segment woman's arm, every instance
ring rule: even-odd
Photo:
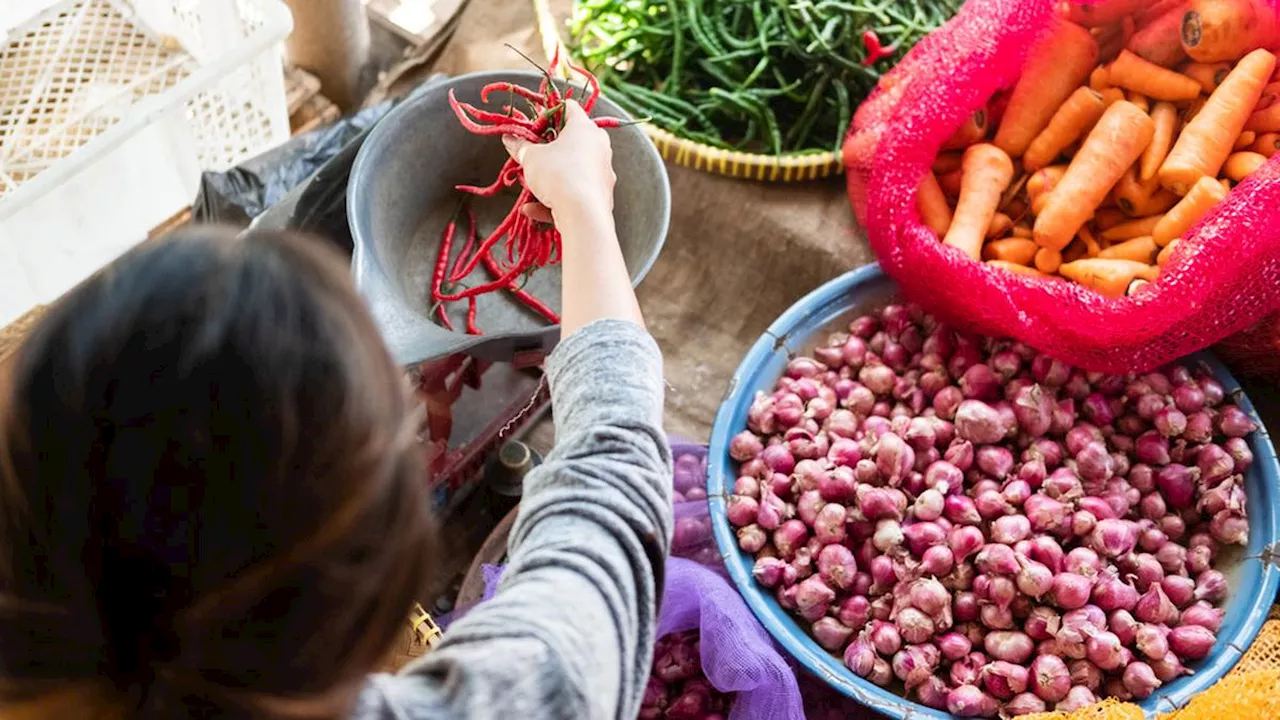
[[[374,678],[355,717],[417,717],[519,720],[607,718],[630,720],[636,716],[651,664],[661,577],[671,538],[670,454],[662,428],[663,387],[661,354],[644,329],[617,242],[611,214],[612,180],[607,137],[572,104],[566,129],[557,141],[544,146],[509,145],[542,205],[527,210],[534,215],[550,212],[564,237],[564,340],[548,360],[548,374],[556,420],[557,444],[544,463],[526,476],[519,516],[511,534],[508,565],[498,595],[450,627],[442,645],[396,678]]]

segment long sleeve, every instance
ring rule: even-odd
[[[564,340],[548,360],[548,372],[557,426],[557,444],[544,463],[527,475],[520,512],[511,536],[507,569],[496,596],[453,625],[440,646],[397,676],[373,676],[362,694],[354,718],[450,718],[524,720],[596,718],[626,720],[636,717],[650,667],[662,570],[671,540],[670,453],[662,428],[663,384],[660,352],[651,337],[636,325],[620,321],[597,321]]]

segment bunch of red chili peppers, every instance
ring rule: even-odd
[[[474,212],[465,200],[461,210],[467,220],[467,234],[460,253],[450,262],[458,223],[456,215],[445,228],[433,276],[431,292],[433,310],[443,327],[454,330],[447,312],[447,303],[467,300],[466,331],[470,334],[482,334],[476,324],[477,296],[493,292],[509,291],[521,304],[554,324],[561,322],[557,314],[537,298],[522,289],[522,279],[532,271],[560,261],[561,238],[554,226],[531,219],[521,209],[535,199],[524,183],[522,169],[514,158],[506,160],[495,181],[486,187],[459,185],[455,189],[473,196],[491,197],[519,183],[520,192],[510,212],[494,231],[479,242]],[[551,79],[560,62],[558,52],[545,72],[540,88],[536,91],[508,82],[494,82],[481,89],[481,104],[487,104],[491,93],[505,93],[509,99],[498,113],[458,101],[451,89],[449,96],[450,105],[464,128],[477,135],[489,136],[512,135],[536,144],[552,141],[564,126],[564,101],[573,98],[576,87],[568,87],[562,92]],[[598,81],[591,72],[567,63],[568,69],[586,79],[579,93],[582,107],[589,115],[601,93]],[[462,284],[482,264],[491,280],[467,287]],[[618,118],[604,117],[593,120],[601,128],[618,127],[622,122]],[[517,106],[517,98],[528,103],[528,113]],[[500,241],[505,247],[505,253],[493,254]]]

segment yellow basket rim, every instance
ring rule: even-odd
[[[652,123],[641,123],[643,130],[655,145],[664,159],[681,166],[725,176],[759,181],[800,182],[827,178],[843,172],[842,154],[836,151],[795,154],[770,155],[722,149],[680,137]]]

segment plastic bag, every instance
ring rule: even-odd
[[[924,39],[881,83],[880,89],[859,109],[844,145],[850,198],[885,271],[899,283],[907,296],[952,325],[989,336],[1018,338],[1055,357],[1090,370],[1126,372],[1162,365],[1242,330],[1280,306],[1280,162],[1272,161],[1231,192],[1227,200],[1186,236],[1160,281],[1134,297],[1110,300],[1073,283],[1045,281],[1017,276],[973,261],[943,244],[921,221],[916,206],[917,187],[948,137],[999,91],[1013,87],[1029,51],[1054,17],[1054,0],[969,0],[953,20]]]
[[[296,136],[283,144],[223,172],[203,172],[193,209],[193,218],[199,221],[245,227],[255,218],[284,199],[289,192],[309,178],[347,147],[353,147],[350,160],[354,162],[354,150],[359,148],[358,142],[395,103],[388,101],[342,119],[331,125]],[[342,210],[341,222],[345,224],[345,199],[346,177],[341,178],[341,188],[327,208]]]

